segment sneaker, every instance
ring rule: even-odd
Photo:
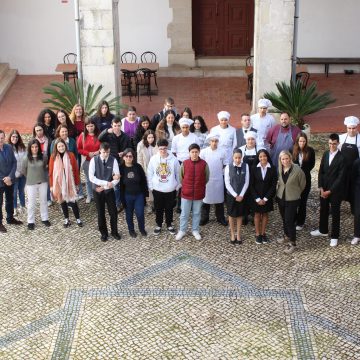
[[[21,213],[16,209],[18,208],[14,208],[13,216],[15,217],[19,215]]]
[[[270,241],[266,234],[263,234],[262,237],[262,242],[263,244],[267,244],[271,242]]]
[[[323,236],[324,237],[328,236],[327,232],[326,234],[320,232],[319,229],[317,229],[310,232],[311,237],[312,236],[316,236],[315,237],[319,236]]]
[[[50,224],[49,220],[46,220],[41,222],[47,227],[50,227],[51,226],[51,222]]]
[[[281,238],[277,238],[276,241],[278,244],[285,244],[289,242],[289,238],[285,236]]]
[[[360,238],[354,237],[351,242],[351,245],[356,245],[360,242]]]
[[[256,242],[255,240],[256,244],[262,244],[263,242],[263,240],[262,235],[258,235],[257,237],[256,235]]]
[[[18,225],[22,225],[23,223],[23,222],[14,218],[13,218],[9,221],[7,221],[7,224]]]
[[[338,243],[338,239],[331,239],[330,242],[330,246],[332,247],[336,247]]]
[[[68,228],[70,226],[70,222],[68,218],[67,217],[64,221],[64,226],[63,224],[64,228]]]
[[[83,227],[83,223],[82,223],[81,219],[76,219],[76,222],[79,227]]]
[[[78,200],[84,199],[84,195],[78,195],[77,199],[78,197]]]
[[[87,204],[91,203],[92,199],[89,195],[86,199],[85,203]]]
[[[157,226],[156,228],[155,226],[154,232],[153,230],[154,235],[159,235],[161,231],[161,227]]]
[[[176,231],[174,227],[173,226],[169,226],[167,229],[170,234],[175,235],[176,233]]]
[[[177,234],[176,236],[176,240],[182,240],[182,239],[186,234],[186,233],[180,230]]]
[[[288,244],[287,248],[284,250],[285,255],[286,254],[290,254],[292,253],[296,250],[296,246],[292,245],[293,244]]]
[[[33,223],[28,223],[27,226],[29,230],[34,230],[35,226],[35,224]]]
[[[195,238],[197,240],[201,240],[202,238],[199,232],[197,231],[193,231],[192,234]]]
[[[50,199],[47,203],[48,207],[52,206],[53,204],[53,203]]]
[[[7,232],[7,230],[5,226],[1,223],[0,224],[0,232],[5,233]]]
[[[299,225],[297,225],[296,228],[297,231],[299,231],[303,230],[303,226]]]

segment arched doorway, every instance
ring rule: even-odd
[[[250,54],[253,45],[254,23],[254,0],[192,0],[192,23],[193,45],[196,56],[245,56]]]

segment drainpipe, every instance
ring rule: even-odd
[[[291,79],[294,84],[296,80],[296,75],[297,55],[297,47],[298,33],[298,29],[299,9],[299,0],[295,0],[295,6],[294,21],[294,25],[293,44],[292,65],[292,74]]]
[[[79,0],[74,0],[75,16],[75,27],[76,41],[77,61],[77,62],[78,77],[82,84],[83,82],[82,72],[81,53],[80,34],[80,26],[79,7]]]
[[[113,29],[114,51],[114,64],[115,86],[115,96],[121,96],[121,86],[120,59],[120,44],[119,23],[119,19],[118,8],[119,0],[113,0],[112,10],[113,18]]]

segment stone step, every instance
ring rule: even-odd
[[[7,63],[0,63],[0,82],[1,80],[6,74],[9,69],[9,64]]]
[[[246,60],[247,56],[245,57],[220,57],[215,56],[211,57],[197,57],[196,60],[196,65],[199,67],[230,67],[245,66],[246,64]]]
[[[160,67],[158,74],[159,77],[193,77],[197,78],[208,77],[246,77],[245,70],[245,66],[226,66],[228,67],[220,66],[192,67],[188,67],[180,65],[176,65],[168,67]]]
[[[8,70],[4,76],[0,79],[0,103],[8,90],[11,86],[15,80],[17,75],[17,70],[15,69],[8,69]]]

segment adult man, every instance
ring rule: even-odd
[[[351,190],[351,178],[352,168],[355,161],[359,158],[360,152],[360,134],[358,133],[358,129],[359,119],[354,116],[349,116],[344,119],[344,123],[347,127],[347,131],[345,134],[341,134],[339,137],[340,144],[339,145],[339,149],[343,155],[346,161],[345,178],[344,180],[346,185],[344,190],[346,193],[344,199],[349,202],[352,198],[350,188]]]
[[[171,97],[167,97],[164,102],[164,108],[158,113],[153,116],[151,122],[151,129],[153,129],[155,131],[158,124],[164,117],[165,112],[168,110],[173,110],[175,113],[176,114],[175,119],[177,121],[179,121],[180,117],[180,114],[177,113],[175,106],[175,102],[173,98]]]
[[[251,126],[251,122],[250,115],[244,112],[241,116],[241,123],[242,127],[236,130],[237,147],[239,148],[244,145],[246,144],[245,136],[248,131],[252,131],[256,133],[257,131],[256,129]]]
[[[330,246],[337,246],[340,232],[340,207],[344,191],[344,178],[346,162],[342,153],[338,150],[339,140],[339,136],[336,134],[331,134],[329,138],[329,149],[323,155],[320,166],[318,176],[318,185],[320,192],[320,214],[319,229],[310,232],[311,236],[328,236],[328,228],[329,208],[331,203],[332,226]]]
[[[258,113],[251,116],[251,120],[253,128],[257,129],[258,142],[257,142],[259,146],[263,146],[269,150],[269,146],[266,142],[266,138],[267,134],[271,127],[275,125],[276,122],[273,116],[267,113],[269,107],[273,106],[272,105],[271,101],[267,99],[260,99],[258,102]]]
[[[277,124],[270,128],[265,139],[270,146],[270,153],[271,159],[273,164],[277,167],[279,154],[283,150],[291,151],[294,144],[297,136],[301,131],[298,127],[290,124],[290,117],[288,113],[282,112],[280,116],[280,124]]]
[[[227,157],[223,149],[218,149],[219,138],[219,134],[209,134],[206,139],[206,143],[211,145],[200,151],[200,158],[206,161],[208,165],[210,174],[208,183],[206,185],[205,197],[202,204],[200,225],[202,226],[208,223],[211,203],[215,205],[215,215],[218,223],[227,227],[227,222],[224,215],[224,186],[223,169],[228,163]]]
[[[109,129],[105,129],[100,133],[98,138],[100,142],[107,142],[110,147],[110,154],[116,159],[119,164],[121,158],[124,150],[127,148],[132,148],[131,140],[121,129],[121,120],[119,117],[115,117],[112,121],[111,128]],[[117,184],[115,188],[116,206],[118,211],[122,210],[120,206],[120,193],[119,184]]]
[[[118,232],[117,221],[117,214],[115,200],[114,187],[119,183],[120,176],[118,163],[114,157],[110,155],[110,147],[108,143],[101,143],[100,148],[100,154],[92,158],[89,165],[89,178],[93,187],[93,194],[96,205],[98,216],[98,227],[101,234],[101,240],[105,242],[108,240],[108,232],[105,215],[105,203],[107,206],[110,217],[111,234],[115,239],[120,240],[121,236]]]
[[[15,174],[17,167],[17,161],[13,152],[11,145],[5,143],[5,134],[3,130],[0,130],[0,232],[6,233],[7,231],[6,227],[2,224],[3,218],[3,212],[2,208],[3,202],[3,196],[5,193],[5,207],[7,215],[6,220],[8,224],[19,225],[23,223],[21,221],[17,220],[13,217],[14,208],[13,195],[13,184],[15,180]]]

